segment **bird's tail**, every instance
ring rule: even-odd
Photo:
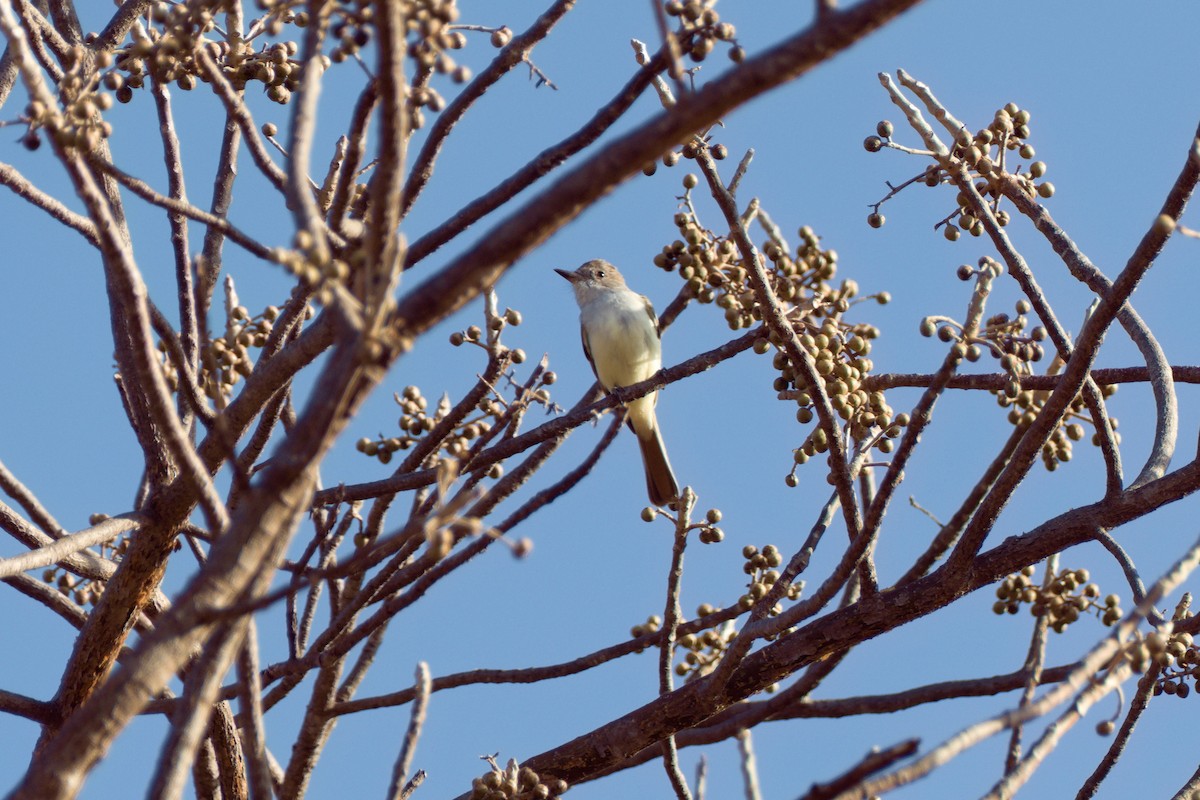
[[[648,493],[651,503],[657,506],[665,506],[679,496],[679,488],[673,472],[657,425],[653,425],[648,436],[644,438],[640,434],[636,437],[639,443],[645,471]]]

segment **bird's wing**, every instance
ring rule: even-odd
[[[649,298],[644,295],[639,295],[644,304],[646,312],[650,320],[657,337],[661,342],[661,331],[659,327],[657,315]],[[657,407],[658,392],[656,391],[650,395],[651,399],[651,405]]]
[[[580,331],[582,346],[585,356],[592,370],[595,377],[599,380],[599,376],[596,367],[594,359],[591,352],[587,336],[586,330],[581,323]]]
[[[646,312],[654,328],[656,335],[661,341],[661,331],[659,327],[657,315],[649,298],[644,295],[639,295],[644,304]]]

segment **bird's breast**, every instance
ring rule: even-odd
[[[599,379],[606,388],[631,385],[650,378],[661,367],[661,348],[656,328],[638,296],[633,295],[638,301],[637,307],[627,302],[601,302],[590,304],[580,312],[590,353]]]

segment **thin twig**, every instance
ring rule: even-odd
[[[416,156],[404,187],[400,213],[401,218],[405,217],[431,177],[438,156],[446,140],[455,126],[480,97],[517,65],[524,62],[536,44],[546,38],[554,27],[574,6],[577,0],[555,0],[547,10],[541,14],[529,28],[509,41],[488,65],[463,88],[439,115],[429,130],[421,149]]]
[[[406,784],[408,774],[425,719],[428,701],[431,690],[431,679],[428,665],[424,662],[419,662],[415,672],[415,682],[416,692],[410,713],[410,719],[400,751],[394,764],[390,785],[386,797],[390,800],[401,800]]]
[[[893,764],[916,753],[920,743],[919,739],[909,739],[882,750],[874,749],[850,769],[831,781],[821,784],[816,784],[799,800],[826,800],[842,796],[845,790],[860,783],[867,777],[889,767]]]
[[[96,545],[109,542],[121,535],[137,529],[143,522],[136,516],[108,518],[90,528],[80,532],[63,536],[52,543],[20,555],[0,560],[0,578],[16,575],[26,571],[53,565],[69,556]]]
[[[743,778],[744,794],[746,800],[761,800],[761,793],[759,784],[755,757],[750,730],[746,729],[741,729],[736,736],[739,751],[741,768]]]
[[[205,224],[211,230],[218,231],[256,257],[274,263],[280,263],[271,249],[246,234],[222,217],[199,208],[189,203],[184,199],[162,195],[145,183],[95,155],[89,155],[89,163],[103,173],[112,177],[139,197],[170,212],[170,216],[178,215]]]
[[[729,183],[728,189],[731,195],[736,196],[737,191],[741,181],[747,172],[755,153],[754,148],[749,148],[740,161],[732,178]]]
[[[1036,617],[1023,669],[1028,675],[1020,700],[1020,706],[1026,706],[1032,701],[1041,681],[1045,658],[1047,633],[1049,628],[1049,614],[1043,613]],[[1005,774],[1014,772],[1021,756],[1021,743],[1024,727],[1022,722],[1012,727],[1005,764]],[[1057,577],[1059,554],[1054,554],[1046,560],[1044,570],[1043,589],[1047,591]]]
[[[171,231],[170,238],[175,261],[177,297],[182,345],[180,372],[191,371],[199,356],[200,341],[186,218],[179,212],[167,214]],[[187,204],[186,190],[180,143],[177,135],[168,87],[155,79],[151,87],[159,122],[159,130],[168,178],[168,192],[171,199]],[[185,425],[189,424],[186,404],[188,400],[180,394],[179,410]],[[189,403],[198,413],[204,408],[196,394]]]
[[[0,461],[0,490],[16,501],[34,523],[48,536],[54,539],[60,539],[67,535],[66,531],[36,497],[4,464]]]
[[[0,162],[0,184],[8,188],[20,197],[48,214],[55,220],[80,234],[93,246],[99,246],[99,240],[94,224],[89,218],[70,210],[56,198],[35,187],[27,178],[11,165]],[[10,56],[10,52],[5,50],[5,57]]]
[[[659,659],[658,670],[660,695],[669,694],[673,689],[673,659],[681,613],[679,597],[683,566],[683,560],[690,524],[691,514],[696,502],[696,494],[688,487],[683,492],[676,520],[674,541],[667,585],[667,596],[662,625],[663,635],[659,643]],[[690,800],[691,796],[678,762],[678,755],[673,736],[666,738],[663,744],[664,769],[679,800]]]
[[[1130,588],[1135,603],[1141,603],[1145,596],[1146,590],[1139,572],[1128,553],[1108,532],[1102,529],[1097,529],[1094,533],[1094,537],[1114,558],[1122,569]],[[1165,622],[1157,610],[1152,610],[1147,617],[1156,625],[1161,625]]]
[[[637,71],[609,102],[599,108],[588,121],[573,133],[542,151],[526,164],[496,186],[484,193],[450,216],[442,223],[413,241],[406,256],[406,269],[414,266],[488,214],[504,206],[519,193],[560,166],[571,157],[589,146],[616,123],[642,94],[663,67],[664,59],[657,55],[652,61]]]

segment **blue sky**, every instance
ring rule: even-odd
[[[1032,140],[1058,191],[1046,205],[1103,272],[1114,277],[1155,215],[1186,154],[1200,111],[1191,101],[1199,57],[1194,43],[1200,12],[1193,4],[1005,3],[933,0],[796,82],[731,113],[714,135],[732,154],[721,167],[727,178],[748,146],[757,152],[738,197],[758,197],[786,233],[809,224],[840,254],[841,276],[855,278],[864,292],[891,291],[895,302],[854,312],[883,331],[872,354],[879,371],[933,371],[946,346],[918,335],[925,314],[963,316],[970,288],[953,277],[956,266],[994,254],[982,238],[948,243],[932,227],[953,208],[953,193],[917,187],[886,204],[883,229],[867,228],[868,206],[925,164],[895,151],[869,155],[861,145],[881,118],[897,121],[897,141],[916,146],[875,75],[900,67],[929,84],[958,117],[977,129],[1009,100],[1032,112]],[[362,696],[405,688],[419,659],[437,675],[484,667],[520,667],[560,662],[620,640],[649,614],[661,613],[671,541],[668,526],[639,521],[645,493],[633,439],[624,434],[579,489],[533,517],[517,532],[534,540],[533,555],[518,562],[494,547],[396,621]],[[0,363],[9,380],[0,398],[0,458],[72,531],[86,527],[89,514],[128,512],[139,477],[139,458],[112,384],[112,348],[98,257],[77,237],[7,192],[0,196],[5,291],[0,294]],[[814,461],[793,490],[782,481],[806,432],[772,391],[770,360],[749,353],[663,391],[658,414],[678,477],[725,514],[726,543],[689,549],[682,606],[732,603],[743,588],[740,548],[771,543],[790,554],[804,538],[829,490]],[[410,241],[582,123],[634,70],[628,39],[657,40],[648,4],[581,2],[532,57],[559,89],[537,88],[517,69],[456,129],[405,229]],[[507,343],[550,358],[558,403],[571,405],[593,379],[578,345],[576,311],[566,284],[552,272],[598,256],[612,261],[661,309],[679,289],[679,278],[652,267],[652,256],[672,239],[685,163],[626,183],[515,266],[498,285],[500,304],[521,310],[525,324],[506,332]],[[523,760],[648,702],[657,693],[656,657],[649,652],[543,686],[471,686],[434,695],[415,764],[430,774],[418,797],[452,797],[483,769],[482,753]],[[977,592],[945,612],[860,646],[816,693],[819,698],[881,693],[940,680],[1009,673],[1023,661],[1032,618],[992,616],[990,592]],[[944,397],[884,527],[878,559],[882,582],[896,578],[936,531],[907,501],[908,496],[947,519],[1009,432],[1001,411],[985,394]],[[872,747],[919,735],[925,748],[1014,701],[966,700],[891,716],[769,724],[754,730],[764,797],[792,797],[837,774]],[[476,302],[434,331],[394,368],[326,463],[324,485],[380,478],[388,470],[353,451],[355,439],[395,430],[393,392],[417,384],[430,399],[462,391],[484,366],[478,350],[449,347],[448,333],[483,321]],[[409,712],[401,707],[341,719],[314,777],[311,796],[378,796],[384,791]],[[0,638],[11,654],[0,662],[0,687],[46,700],[53,694],[73,638],[66,624],[6,588],[0,595]],[[1195,767],[1174,699],[1153,703],[1127,755],[1104,786],[1101,797],[1163,796],[1179,787]],[[1195,240],[1174,239],[1133,299],[1174,364],[1192,362]],[[1104,469],[1094,449],[1081,443],[1073,461],[1051,475],[1037,467],[996,526],[993,542],[1102,494]],[[219,105],[202,89],[175,93],[192,198],[205,204],[220,133]],[[141,765],[163,736],[161,718],[133,724],[85,785],[83,798],[127,797],[150,779]],[[1150,580],[1196,537],[1190,501],[1116,532]],[[1110,697],[1052,756],[1022,796],[1060,797],[1074,792],[1108,745],[1090,730],[1115,704]],[[727,1],[718,7],[751,55],[808,23],[809,3]],[[149,96],[112,110],[114,158],[126,170],[163,186]],[[985,793],[1001,773],[1005,740],[1001,736],[895,797],[970,796]],[[1077,331],[1089,298],[1035,233],[1018,220],[1012,233],[1065,324]],[[173,308],[173,278],[163,216],[130,201],[135,250],[150,291],[164,309]],[[290,221],[247,159],[230,218],[271,244],[287,243]],[[1153,414],[1147,387],[1127,386],[1112,400],[1130,475],[1148,454]],[[664,364],[676,364],[729,336],[718,309],[693,306],[664,337]],[[280,301],[288,285],[280,271],[229,248],[227,266],[247,307]],[[652,764],[572,791],[575,798],[670,796],[660,764]],[[13,129],[0,154],[43,188],[74,200],[48,148],[27,154]],[[0,716],[0,789],[12,785],[27,761],[36,726]],[[462,21],[523,29],[541,4],[462,2]],[[313,162],[322,169],[352,103],[352,90],[325,93]],[[736,796],[740,780],[735,744],[707,747],[710,797]],[[284,760],[307,693],[303,688],[267,717],[269,740]],[[1050,642],[1049,663],[1072,661],[1102,635],[1100,624],[1087,620]],[[1099,547],[1080,547],[1063,556],[1067,565],[1089,567],[1104,591],[1129,592]],[[546,485],[576,465],[601,431],[578,430],[530,488]],[[1181,386],[1180,464],[1196,439],[1195,391]],[[485,234],[487,220],[418,267],[417,282]],[[1114,328],[1099,365],[1136,365],[1136,352]],[[835,528],[809,570],[814,583],[834,564],[844,531]],[[262,622],[264,662],[282,657],[281,627]],[[288,110],[254,97],[256,120],[286,123]],[[478,70],[493,51],[481,36],[459,58]],[[989,308],[1011,311],[1017,287],[1002,278]],[[659,110],[649,94],[617,132]],[[718,52],[699,71],[701,82],[727,68]],[[917,393],[896,391],[888,399],[898,411],[916,402]],[[700,197],[701,219],[718,229],[719,212]],[[178,587],[192,566],[181,558],[167,577]],[[700,751],[685,750],[680,757],[689,777]],[[25,101],[17,92],[7,105],[10,120]],[[16,543],[0,541],[0,556],[20,552]]]

